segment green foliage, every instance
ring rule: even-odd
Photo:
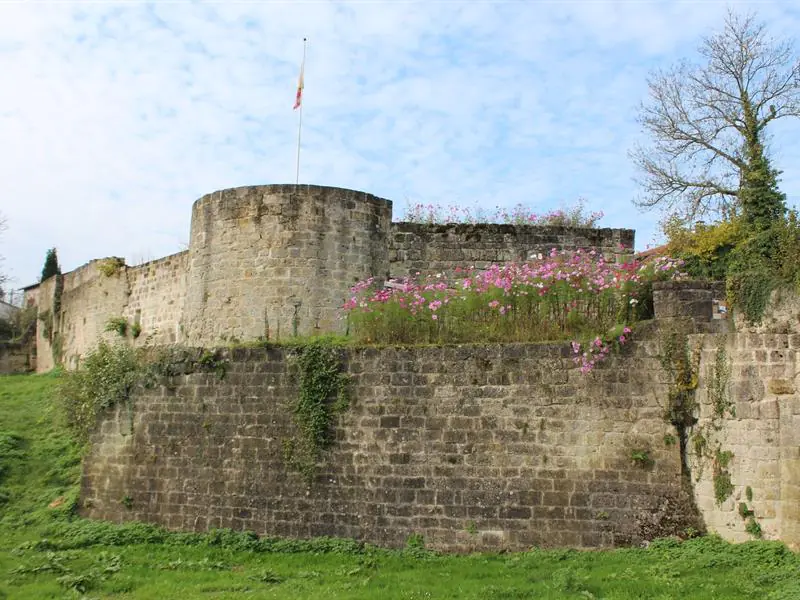
[[[733,457],[733,452],[717,450],[713,463],[713,472],[712,479],[714,490],[714,494],[717,504],[721,504],[731,496],[734,490],[729,471],[727,469]]]
[[[151,387],[166,378],[194,372],[214,372],[220,380],[226,375],[227,359],[222,358],[221,351],[167,347],[154,350],[149,348],[133,348],[121,340],[112,344],[101,339],[95,349],[88,353],[77,370],[63,374],[58,392],[66,415],[66,422],[76,439],[83,443],[87,442],[100,412],[121,403],[129,403],[133,391],[138,387]]]
[[[55,275],[61,275],[61,270],[58,261],[56,248],[50,248],[47,252],[41,275],[40,281],[45,281]]]
[[[53,333],[53,316],[50,310],[40,311],[38,318],[42,325],[42,334],[45,339],[51,340]]]
[[[130,327],[130,332],[133,339],[137,339],[140,335],[142,331],[142,327],[140,323],[138,321],[133,323]]]
[[[675,215],[662,222],[662,229],[667,238],[667,253],[684,261],[683,270],[692,277],[699,279],[724,280],[726,276],[732,251],[743,237],[743,231],[740,219],[725,220],[711,225],[699,224],[692,227]]]
[[[13,469],[15,464],[19,462],[25,458],[24,442],[24,438],[20,435],[14,432],[4,431],[0,430],[0,484],[1,486]]]
[[[111,257],[103,260],[98,264],[98,269],[104,276],[109,277],[119,274],[126,265],[124,259],[117,257]]]
[[[196,362],[196,366],[198,370],[206,372],[212,372],[216,373],[218,379],[223,380],[227,371],[227,361],[221,358],[220,351],[218,350],[202,350],[200,355]]]
[[[745,519],[754,515],[754,511],[748,507],[747,503],[741,501],[738,506],[738,512],[741,517]]]
[[[12,321],[4,318],[0,318],[0,341],[4,341],[11,340],[14,336],[14,325]]]
[[[425,547],[424,536],[420,533],[415,532],[408,536],[406,543],[406,547],[410,549],[423,550]]]
[[[745,106],[745,119],[748,131],[752,132],[746,139],[747,143],[745,144],[746,166],[742,171],[738,197],[742,210],[743,216],[748,228],[753,231],[762,231],[770,229],[774,224],[782,219],[786,212],[785,195],[778,188],[777,181],[778,171],[773,169],[761,143],[759,125],[748,102]]]
[[[720,419],[724,417],[727,412],[730,416],[735,417],[735,407],[730,397],[730,393],[728,388],[730,381],[730,366],[726,351],[724,346],[720,346],[715,353],[715,360],[708,386],[708,395],[712,405],[715,419]]]
[[[83,443],[87,442],[96,424],[98,414],[102,411],[123,402],[129,402],[131,392],[140,381],[142,365],[140,352],[121,342],[111,344],[101,340],[93,351],[87,354],[79,369],[65,373],[61,380],[58,392],[62,402],[66,417],[66,422],[76,439]]]
[[[800,224],[796,211],[790,211],[786,217],[773,221],[769,227],[754,229],[748,235],[732,252],[727,279],[727,291],[730,304],[741,310],[747,322],[758,324],[763,317],[771,292],[777,288],[787,288],[798,291],[800,282]]]
[[[630,455],[632,461],[643,468],[652,466],[654,462],[647,449],[633,449]]]
[[[760,525],[754,516],[750,516],[747,520],[745,527],[745,531],[754,537],[760,539],[762,536],[762,530]]]
[[[309,484],[314,475],[316,464],[321,454],[331,443],[331,427],[335,414],[345,410],[349,402],[347,391],[348,376],[343,372],[338,349],[324,340],[315,339],[297,348],[295,357],[300,376],[299,381],[299,392],[293,408],[294,422],[298,433],[294,439],[284,441],[284,458],[304,475]]]
[[[105,332],[116,332],[120,337],[124,338],[127,336],[129,325],[127,319],[121,316],[112,316],[107,321],[105,327]]]
[[[747,486],[745,490],[745,492],[746,498],[748,502],[752,502],[753,498],[753,494],[751,486]]]

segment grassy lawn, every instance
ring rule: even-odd
[[[20,599],[61,598],[169,599],[173,598],[394,599],[454,598],[459,599],[737,599],[800,600],[800,558],[779,543],[758,541],[733,546],[713,536],[682,542],[660,539],[648,548],[595,552],[537,550],[521,553],[442,556],[414,546],[401,551],[382,550],[345,540],[322,539],[307,541],[264,539],[241,533],[171,534],[144,524],[115,525],[78,519],[71,515],[79,473],[79,452],[64,429],[54,403],[55,375],[0,377],[0,598]],[[60,506],[47,507],[59,498]]]

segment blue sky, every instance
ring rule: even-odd
[[[721,27],[726,9],[755,10],[776,37],[791,36],[800,30],[800,4],[793,2],[541,2],[458,2],[430,0],[422,2],[73,2],[0,2],[0,137],[0,209],[9,223],[0,240],[3,268],[15,288],[37,281],[47,248],[57,246],[63,270],[71,270],[94,258],[117,255],[134,264],[182,250],[188,245],[191,202],[206,193],[231,186],[294,182],[298,113],[292,109],[304,35],[308,37],[300,182],[364,190],[394,201],[394,220],[401,219],[406,205],[417,202],[508,208],[522,202],[538,213],[586,199],[587,209],[605,211],[601,226],[636,228],[638,250],[657,240],[658,212],[641,213],[630,201],[639,193],[628,152],[641,135],[635,119],[637,104],[646,99],[648,71],[693,56],[701,37]],[[800,123],[776,121],[771,146],[791,205],[800,197]]]

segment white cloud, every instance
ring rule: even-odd
[[[636,227],[639,247],[651,241],[656,215],[638,215],[629,200],[637,193],[627,152],[638,135],[632,111],[646,93],[646,71],[692,54],[699,37],[720,24],[726,6],[719,3],[586,2],[207,3],[0,3],[0,69],[5,79],[0,101],[0,210],[10,219],[0,250],[7,258],[5,267],[21,286],[36,280],[47,248],[56,244],[65,270],[106,254],[151,259],[179,250],[188,240],[191,203],[202,194],[230,186],[294,181],[297,114],[291,110],[304,35],[308,37],[301,179],[305,182],[362,189],[393,200],[398,218],[407,200],[510,206],[523,201],[542,211],[584,196],[592,209],[606,211],[605,225]],[[799,12],[778,3],[753,4],[779,36],[798,30]],[[789,172],[800,156],[792,140],[800,133],[798,126],[776,128],[773,145],[779,166]],[[792,199],[800,196],[800,174],[785,172],[782,185]]]

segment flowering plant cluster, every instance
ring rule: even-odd
[[[351,287],[351,296],[343,306],[343,317],[347,319],[349,332],[362,341],[374,343],[445,343],[546,341],[573,340],[573,351],[582,371],[587,373],[610,353],[611,347],[626,344],[630,335],[629,325],[640,318],[642,301],[653,281],[679,278],[681,262],[666,257],[644,264],[634,260],[623,263],[609,261],[594,251],[560,252],[554,249],[545,255],[534,255],[527,263],[510,263],[479,271],[471,267],[457,270],[452,274],[421,275],[390,281],[378,288],[372,278]]]
[[[464,224],[497,223],[524,225],[577,227],[593,228],[604,215],[602,211],[589,213],[585,212],[585,200],[579,199],[574,206],[539,214],[522,204],[518,204],[510,209],[498,207],[492,212],[480,207],[472,208],[454,205],[446,206],[419,203],[408,206],[403,217],[404,222],[432,224]]]

